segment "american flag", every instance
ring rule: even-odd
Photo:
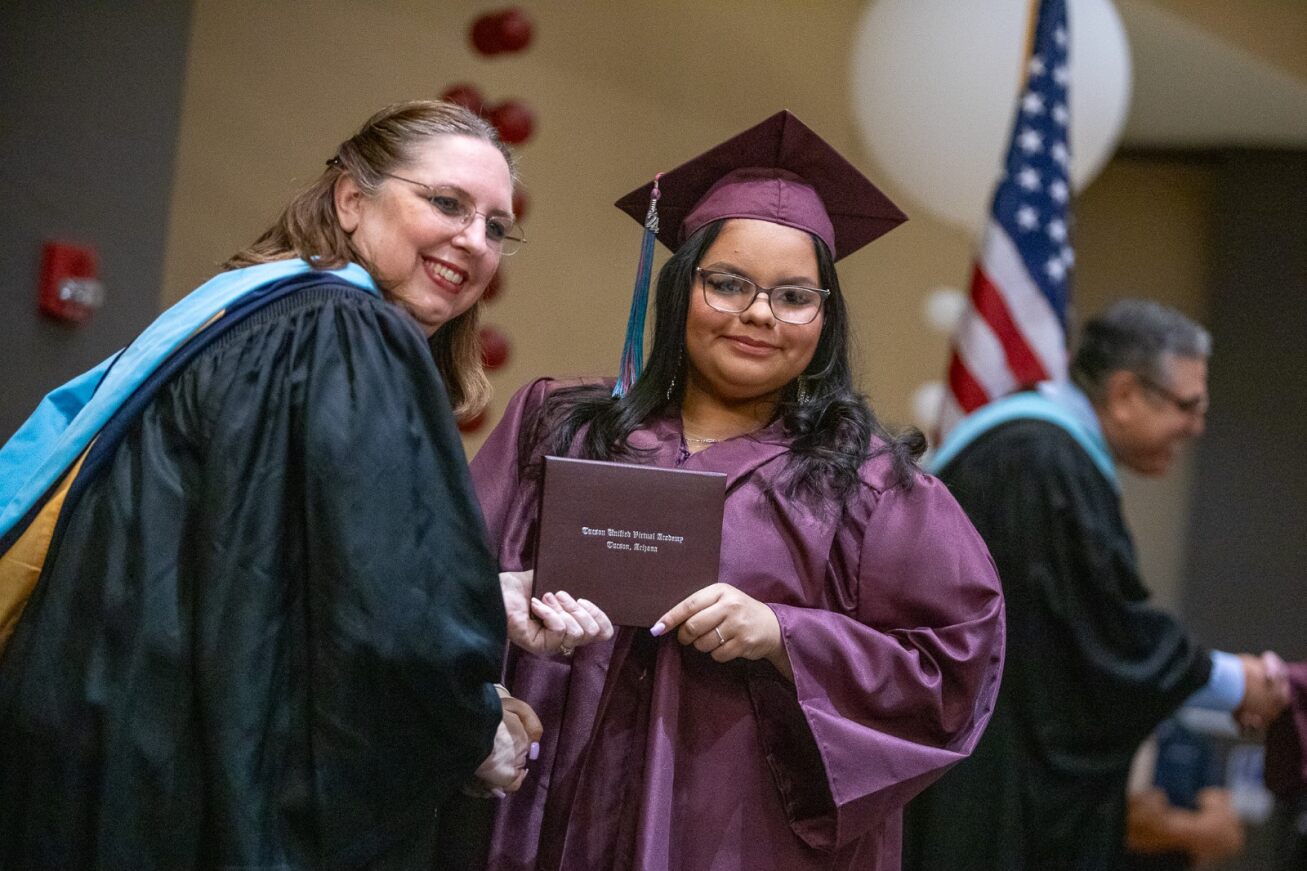
[[[1065,379],[1067,364],[1065,326],[1074,255],[1070,242],[1069,131],[1069,75],[1066,0],[1040,0],[1032,44],[1008,149],[1004,174],[1000,177],[973,274],[969,305],[955,332],[939,429],[941,437],[963,416],[990,401],[1040,381]]]

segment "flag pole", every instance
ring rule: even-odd
[[[1033,54],[1039,12],[1040,0],[1029,0],[1026,31],[1019,78],[1018,94],[1024,89],[1029,73],[1029,61]]]

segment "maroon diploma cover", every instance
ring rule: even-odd
[[[587,598],[603,609],[615,625],[648,627],[687,595],[717,581],[726,476],[719,474],[547,456],[545,461],[534,569],[534,596],[563,589],[576,598]]]

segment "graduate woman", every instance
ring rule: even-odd
[[[782,112],[627,196],[618,204],[675,252],[659,275],[653,349],[643,373],[631,344],[617,385],[539,381],[521,390],[473,464],[473,477],[503,570],[531,569],[540,458],[550,453],[726,474],[720,573],[649,629],[623,628],[609,641],[545,657],[518,653],[510,658],[509,687],[538,711],[545,725],[541,754],[519,791],[499,805],[488,864],[495,869],[892,869],[899,865],[901,811],[906,801],[970,751],[989,717],[1001,668],[1004,607],[987,549],[944,487],[916,469],[913,440],[890,436],[855,389],[848,358],[848,316],[834,263],[900,223],[904,217],[870,182],[792,115]],[[638,294],[629,344],[642,333],[643,303]]]
[[[474,338],[479,299],[504,256],[522,242],[512,211],[513,158],[486,123],[454,105],[417,101],[383,109],[337,149],[320,178],[291,202],[278,222],[221,273],[166,312],[119,355],[52,394],[0,455],[0,868],[429,867],[436,807],[462,787],[515,789],[539,724],[524,706],[495,693],[505,638],[504,607],[453,419],[483,406],[487,388]]]

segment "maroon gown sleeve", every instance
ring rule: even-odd
[[[779,677],[751,681],[764,747],[794,832],[815,849],[836,850],[873,831],[899,812],[907,801],[971,751],[988,721],[997,694],[1003,661],[1004,613],[1000,584],[987,548],[943,484],[922,474],[911,488],[868,489],[864,494],[875,502],[864,529],[851,522],[835,536],[830,571],[853,571],[851,610],[773,604],[794,675],[792,688]]]
[[[510,400],[501,419],[470,463],[473,484],[481,505],[492,548],[499,563],[500,571],[519,571],[525,569],[533,554],[533,546],[537,523],[536,517],[538,481],[521,478],[519,447],[520,433],[538,426],[537,416],[546,397],[552,390],[567,383],[542,377],[522,387]]]

